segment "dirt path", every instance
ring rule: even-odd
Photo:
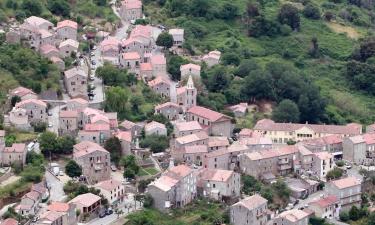
[[[327,26],[335,32],[338,33],[346,33],[348,37],[353,39],[357,39],[361,36],[360,35],[355,28],[349,26],[345,26],[338,23],[332,22],[326,22]]]
[[[0,183],[0,187],[2,187],[15,182],[19,180],[21,177],[19,176],[12,176],[10,177],[6,180]]]

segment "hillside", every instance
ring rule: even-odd
[[[184,47],[191,50],[191,54],[199,55],[208,51],[216,49],[222,51],[225,68],[217,69],[226,72],[222,86],[218,89],[208,87],[210,92],[206,95],[200,97],[201,104],[211,105],[218,105],[217,109],[223,109],[223,105],[236,103],[240,101],[257,100],[269,100],[279,102],[286,98],[291,99],[296,102],[302,114],[310,114],[305,118],[301,118],[301,122],[308,121],[312,122],[343,123],[354,121],[365,123],[372,123],[375,118],[371,112],[375,107],[375,101],[372,94],[366,86],[372,86],[372,80],[361,80],[361,84],[347,76],[347,65],[352,59],[356,60],[354,54],[362,42],[372,34],[374,15],[374,1],[328,0],[297,0],[293,1],[279,0],[256,1],[240,0],[227,1],[221,0],[199,0],[181,1],[175,0],[155,1],[147,0],[145,4],[146,15],[150,17],[153,24],[161,23],[168,27],[184,27],[187,40]],[[306,102],[310,102],[305,111],[300,94],[310,95],[315,91],[314,87],[319,87],[320,97],[307,97]],[[215,69],[206,70],[206,85],[218,78]],[[296,9],[299,17],[299,27],[294,27],[293,15],[287,14]],[[280,9],[285,5],[292,6],[286,8],[286,16],[282,22],[279,16]],[[267,77],[269,73],[274,74],[270,87],[259,87],[270,81]],[[267,93],[260,93],[267,88],[271,91],[276,90],[271,96]],[[259,82],[250,81],[252,75]],[[238,82],[237,76],[243,77],[243,81]],[[311,110],[320,106],[322,110]],[[372,61],[367,61],[365,66],[370,65]],[[260,90],[252,90],[257,86]],[[244,87],[249,82],[253,84]],[[368,76],[373,74],[371,69]],[[262,77],[258,75],[264,73]]]

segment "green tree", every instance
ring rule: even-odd
[[[225,2],[221,8],[217,16],[219,18],[221,18],[225,20],[229,20],[233,19],[238,16],[239,12],[239,8],[234,4],[230,2]]]
[[[366,225],[375,225],[375,212],[374,212],[370,213],[370,214],[367,221],[368,221]]]
[[[206,84],[209,90],[215,92],[219,92],[226,89],[230,83],[230,79],[226,69],[224,66],[219,65],[214,67],[208,71],[207,76],[208,77],[207,80]]]
[[[47,4],[47,8],[54,14],[63,16],[64,17],[69,17],[70,13],[70,7],[69,3],[65,0],[48,0]]]
[[[65,167],[65,171],[68,176],[72,178],[81,176],[82,174],[82,168],[73,160],[69,160]]]
[[[173,45],[174,39],[173,41],[173,36],[167,32],[162,32],[157,38],[156,43],[159,47],[160,46],[164,47],[164,49],[168,49],[172,47]]]
[[[177,81],[181,79],[181,77],[180,66],[188,63],[188,60],[187,60],[180,56],[176,55],[173,55],[169,57],[167,63],[167,69],[169,74],[171,74],[171,79],[175,81]]]
[[[256,179],[252,176],[246,175],[242,176],[241,175],[242,184],[243,182],[242,190],[245,194],[250,195],[255,192],[259,192],[261,190],[262,186],[262,184]]]
[[[255,70],[248,75],[250,76],[246,76],[243,81],[243,85],[241,89],[241,94],[247,98],[251,100],[259,100],[263,99],[272,100],[274,99],[274,90],[271,82],[272,78],[269,73],[266,73],[260,70]]]
[[[42,133],[38,139],[40,146],[41,152],[45,155],[49,154],[54,152],[56,148],[57,137],[55,133],[49,131],[45,131],[47,132]]]
[[[7,147],[11,147],[13,144],[14,143],[16,142],[16,136],[13,134],[8,134],[10,135],[6,135],[5,138],[5,146]]]
[[[134,75],[135,74],[129,73],[124,69],[120,69],[111,64],[107,62],[102,65],[104,66],[98,68],[95,73],[96,76],[102,79],[105,85],[112,86],[130,86],[136,83],[136,79]]]
[[[154,135],[149,135],[140,141],[140,146],[143,148],[150,148],[151,152],[156,153],[165,151],[169,146],[169,141],[167,137],[168,136]]]
[[[238,54],[231,52],[223,54],[222,58],[221,60],[224,65],[233,65],[238,66],[240,64],[241,60],[239,56],[238,55]]]
[[[341,221],[346,222],[350,220],[349,213],[348,211],[341,211],[339,215],[339,217]]]
[[[316,6],[312,4],[309,4],[305,6],[303,10],[303,15],[307,18],[313,19],[315,20],[320,19],[321,15],[321,13],[319,7]]]
[[[40,16],[42,14],[43,8],[41,2],[42,1],[36,0],[23,0],[21,6],[21,7],[25,12],[27,15],[28,16]]]
[[[349,216],[350,220],[357,221],[359,218],[360,220],[360,211],[356,206],[352,206],[350,210],[349,211]]]
[[[16,104],[17,103],[21,101],[21,98],[17,95],[16,95],[12,97],[11,100],[11,105],[14,107]]]
[[[128,110],[127,103],[129,96],[130,95],[126,89],[119,87],[111,87],[106,90],[106,100],[104,106],[105,111],[110,112],[118,112],[121,116],[121,114],[125,114]]]
[[[138,113],[140,112],[140,108],[139,107],[144,103],[144,99],[142,95],[136,95],[138,94],[131,96],[130,101],[131,108],[134,113]]]
[[[300,18],[299,13],[297,8],[290,4],[284,4],[281,8],[278,15],[278,19],[281,24],[286,24],[290,26],[293,30],[298,30],[300,27]]]
[[[116,137],[113,137],[106,140],[104,146],[105,149],[110,152],[111,156],[111,160],[117,165],[118,165],[121,158],[122,153],[122,149],[120,140]]]
[[[140,168],[138,164],[137,165],[136,157],[133,155],[127,155],[121,159],[120,164],[121,165],[124,167],[124,177],[126,178],[133,179],[136,175],[138,172]]]
[[[337,167],[333,168],[335,169],[329,171],[326,176],[327,181],[328,180],[335,179],[342,177],[343,173],[343,170]]]
[[[245,59],[247,60],[242,60],[240,64],[237,68],[234,73],[234,75],[241,77],[245,77],[249,75],[251,71],[258,70],[259,68],[258,64],[252,59]]]
[[[73,147],[76,143],[76,141],[74,137],[67,135],[59,137],[58,137],[56,141],[56,150],[55,148],[56,153],[63,154],[71,154],[73,151]]]
[[[286,100],[281,101],[277,107],[273,110],[272,115],[272,119],[277,122],[289,122],[296,123],[300,121],[300,112],[298,106],[292,101],[288,99],[284,99]]]

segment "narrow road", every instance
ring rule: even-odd
[[[46,169],[45,175],[48,187],[49,187],[50,191],[50,195],[49,199],[52,201],[63,201],[66,197],[65,193],[63,189],[63,183],[57,178],[53,175],[47,170]]]

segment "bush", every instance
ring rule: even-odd
[[[327,173],[326,178],[328,180],[334,179],[338,179],[338,178],[342,177],[343,173],[343,170],[337,167],[335,167],[335,168]]]
[[[314,19],[315,20],[320,19],[321,15],[320,9],[318,7],[311,4],[309,4],[304,8],[303,13],[306,18]]]
[[[70,161],[66,164],[65,169],[66,174],[70,177],[75,178],[73,177],[78,177],[82,175],[82,168],[73,160],[68,160]]]
[[[346,222],[350,220],[349,213],[346,211],[341,211],[339,215],[339,217],[342,222]]]
[[[169,146],[169,142],[167,137],[166,136],[154,135],[150,135],[141,140],[140,145],[143,148],[150,148],[151,152],[156,153],[165,151]]]

